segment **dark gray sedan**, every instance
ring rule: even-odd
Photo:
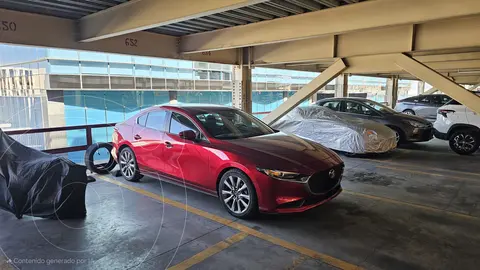
[[[396,133],[398,142],[419,142],[428,141],[433,138],[433,127],[432,123],[422,118],[416,116],[403,114],[395,111],[377,102],[362,98],[327,98],[316,102],[317,105],[326,107],[338,112],[338,113],[345,114],[361,118],[368,119],[381,123],[393,129]]]

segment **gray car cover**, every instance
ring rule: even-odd
[[[46,218],[64,219],[69,218],[82,218],[86,216],[85,199],[85,194],[87,182],[86,167],[74,163],[66,159],[48,154],[25,146],[17,142],[0,129],[0,208],[14,214],[18,218],[27,215]]]
[[[272,127],[279,130],[312,140],[327,147],[335,150],[358,154],[371,153],[381,153],[389,151],[396,148],[397,144],[394,131],[382,124],[369,120],[339,114],[329,108],[314,106],[297,107],[273,124]]]

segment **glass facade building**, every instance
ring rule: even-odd
[[[230,65],[93,52],[23,46],[0,45],[0,128],[7,129],[83,125],[119,122],[148,107],[168,103],[205,103],[232,106],[232,101],[234,82],[234,68]],[[252,110],[254,115],[261,118],[277,107],[319,74],[314,72],[271,69],[257,67],[252,70]],[[82,145],[86,143],[85,133],[82,129],[61,133],[23,135],[15,137],[24,144],[41,149]],[[352,76],[349,80],[349,92],[366,92],[369,98],[381,101],[385,100],[386,79]],[[112,133],[111,127],[93,130],[93,141],[109,141]],[[335,81],[331,81],[321,92],[332,93],[335,88]],[[83,159],[83,153],[70,153],[69,158],[78,161]],[[309,104],[309,99],[302,104]]]

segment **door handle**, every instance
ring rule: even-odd
[[[166,148],[171,148],[174,146],[169,142],[168,141],[166,142],[165,143]]]
[[[134,134],[134,139],[136,140],[140,140],[142,137],[140,135],[136,134],[135,136]]]

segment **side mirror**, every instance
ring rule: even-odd
[[[179,133],[179,137],[180,137],[186,140],[195,141],[197,136],[195,132],[191,130],[187,130],[183,131]]]

